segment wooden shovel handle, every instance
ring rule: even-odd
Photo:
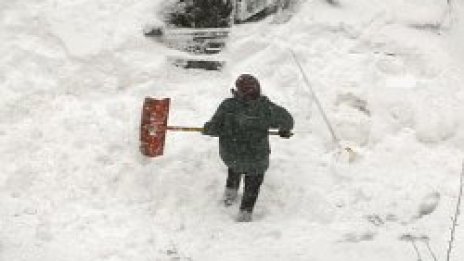
[[[202,132],[203,130],[203,128],[197,127],[188,127],[172,126],[167,126],[166,129],[168,130],[177,131],[194,132]]]
[[[205,129],[198,127],[190,127],[172,126],[167,126],[166,128],[167,130],[176,131],[194,132],[201,132]],[[279,132],[276,130],[269,130],[269,135],[279,135]]]

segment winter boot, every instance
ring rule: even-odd
[[[237,217],[236,221],[239,222],[251,222],[252,220],[252,212],[251,212],[244,210],[240,210],[240,211]]]
[[[236,201],[238,192],[237,191],[236,189],[226,188],[224,194],[224,202],[225,206],[229,206],[233,204]]]

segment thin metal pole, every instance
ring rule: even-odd
[[[341,146],[338,137],[337,137],[333,128],[321,104],[310,83],[308,78],[295,54],[293,50],[289,49],[302,75],[304,80],[310,91],[315,101],[318,108],[321,113],[326,124],[331,134],[333,140],[340,148]]]
[[[453,248],[453,243],[455,239],[455,236],[456,228],[458,225],[458,218],[460,214],[461,201],[463,193],[464,181],[464,160],[462,163],[462,168],[460,177],[459,192],[454,215],[451,219],[452,219],[452,226],[450,230],[450,239],[448,243],[447,254],[446,260],[449,261],[451,260],[451,252]]]
[[[412,243],[413,247],[414,248],[418,258],[418,261],[422,261],[422,258],[419,250],[414,241],[414,240],[413,238],[410,242]]]
[[[425,243],[430,255],[431,255],[434,261],[438,261],[438,260],[431,247],[428,241],[423,242]]]

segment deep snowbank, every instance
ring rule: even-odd
[[[165,63],[165,56],[170,50],[142,37],[142,24],[156,22],[155,11],[160,1],[102,0],[46,1],[5,1],[0,4],[1,37],[0,56],[0,148],[2,171],[0,177],[0,256],[2,260],[209,260],[411,260],[416,256],[410,244],[397,239],[404,233],[429,236],[434,249],[442,260],[448,237],[449,218],[455,201],[464,141],[463,117],[462,61],[458,55],[461,23],[448,30],[445,1],[341,1],[340,7],[334,8],[322,1],[306,1],[288,23],[274,25],[274,17],[259,23],[234,27],[227,52],[229,66],[221,73],[177,70]],[[266,95],[290,109],[295,116],[299,133],[287,141],[272,138],[272,161],[256,210],[256,222],[252,224],[233,224],[236,208],[223,209],[218,201],[222,192],[225,169],[218,157],[216,140],[193,134],[169,133],[165,156],[155,160],[141,158],[137,150],[140,107],[144,96],[171,97],[173,101],[170,122],[174,125],[200,125],[209,118],[221,99],[229,95],[228,90],[237,74],[245,71],[255,73],[261,80]],[[340,137],[360,153],[357,162],[348,165],[332,157],[329,135],[288,51],[289,46],[296,52]],[[462,258],[464,249],[457,246],[455,260]],[[439,32],[431,26],[443,21],[444,29]],[[422,217],[421,212],[436,207],[435,211]]]

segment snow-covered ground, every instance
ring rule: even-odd
[[[166,61],[166,54],[175,52],[142,36],[143,24],[157,22],[156,11],[162,0],[34,0],[0,1],[0,261],[187,260],[372,260],[418,260],[412,242],[404,240],[404,235],[426,236],[439,260],[445,260],[451,222],[457,198],[464,146],[464,50],[462,46],[464,39],[464,5],[458,0],[450,13],[445,0],[341,0],[339,6],[332,6],[321,0],[303,1],[294,17],[285,23],[277,17],[234,27],[225,54],[229,63],[223,72],[187,71],[171,67]],[[240,224],[233,222],[238,206],[226,209],[220,204],[226,171],[217,154],[217,140],[196,134],[169,133],[164,156],[154,159],[143,158],[138,151],[141,104],[145,96],[172,97],[170,124],[200,126],[210,117],[221,100],[228,96],[234,79],[242,72],[251,72],[259,77],[266,95],[292,112],[296,121],[295,136],[288,141],[272,137],[273,154],[252,223]],[[355,149],[358,158],[352,163],[334,155],[329,134],[288,48],[296,53],[343,143]],[[464,260],[464,231],[458,227],[452,260]],[[424,260],[433,260],[424,241],[415,241]]]

